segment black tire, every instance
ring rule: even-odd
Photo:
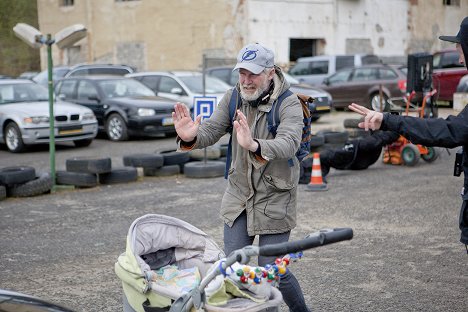
[[[106,173],[111,171],[111,158],[100,158],[90,156],[92,157],[77,157],[66,160],[66,170],[70,172],[90,173],[93,174]]]
[[[28,197],[40,195],[46,193],[50,191],[52,187],[52,180],[49,173],[42,173],[35,179],[27,182],[23,184],[17,184],[12,186],[8,188],[8,195],[12,197]]]
[[[6,187],[2,185],[0,185],[0,201],[6,198],[7,196]]]
[[[169,165],[158,168],[143,168],[144,176],[170,176],[180,174],[181,170],[180,166],[176,164],[174,165]]]
[[[74,140],[73,142],[76,147],[87,147],[92,143],[93,139],[83,139],[81,140]]]
[[[329,132],[325,132],[324,135],[325,139],[325,143],[338,144],[343,144],[348,140],[349,136],[347,132],[339,132],[331,131]]]
[[[138,177],[138,172],[136,168],[130,167],[127,167],[123,168],[114,169],[110,172],[101,174],[99,174],[99,182],[102,184],[111,184],[124,183],[133,182],[137,181]]]
[[[390,107],[389,108],[388,98],[384,93],[382,103],[380,103],[380,95],[379,93],[375,93],[371,95],[369,99],[369,108],[373,110],[378,112],[385,111],[389,111]]]
[[[218,161],[208,161],[206,162],[202,161],[197,162],[190,162],[185,164],[184,169],[184,173],[186,177],[193,178],[208,178],[219,177],[224,176],[225,168],[226,164],[222,162]]]
[[[317,147],[322,146],[325,142],[325,137],[321,135],[312,135],[310,141],[310,146],[313,147]]]
[[[57,184],[62,185],[72,185],[82,187],[94,187],[98,185],[97,179],[97,175],[92,173],[80,172],[58,171],[56,173],[56,180]]]
[[[216,160],[220,158],[221,156],[221,149],[217,146],[210,146],[206,148],[206,159],[211,160]],[[195,149],[190,151],[189,152],[190,158],[194,160],[204,160],[205,156],[205,149]]]
[[[351,118],[347,119],[344,119],[343,124],[345,128],[359,128],[358,124],[364,120],[363,118]]]
[[[4,133],[4,139],[7,147],[10,152],[14,153],[18,153],[23,151],[27,148],[26,147],[22,139],[22,135],[20,130],[16,123],[12,122],[11,122],[6,125]]]
[[[421,157],[423,160],[429,163],[430,163],[438,159],[439,154],[438,150],[433,147],[426,147],[428,151],[428,153],[426,154],[422,154]]]
[[[134,154],[132,155],[128,155],[123,157],[123,162],[124,166],[140,167],[147,168],[158,168],[163,166],[164,162],[164,158],[162,155],[152,154]]]
[[[0,168],[0,184],[6,185],[10,185],[19,184],[25,183],[35,179],[36,175],[35,168],[26,166],[15,166],[11,167]]]
[[[163,166],[177,165],[184,164],[190,160],[190,157],[188,152],[184,151],[179,151],[172,149],[170,150],[165,150],[158,152],[158,154],[163,156],[164,162],[163,161]]]
[[[401,155],[402,160],[404,165],[410,166],[414,166],[418,163],[421,156],[419,150],[417,146],[413,144],[408,144],[402,148]]]
[[[368,137],[371,135],[370,132],[363,129],[357,128],[348,128],[347,130],[349,139],[350,138],[363,138]]]
[[[109,140],[114,141],[125,141],[129,138],[127,125],[124,119],[120,114],[116,113],[112,113],[107,119],[105,125],[105,130]]]

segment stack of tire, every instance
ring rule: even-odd
[[[27,197],[34,196],[50,192],[52,185],[52,180],[48,173],[36,173],[35,168],[26,166],[16,166],[12,167],[0,168],[0,201],[7,197]]]
[[[370,132],[363,129],[359,128],[358,124],[363,121],[363,118],[351,118],[343,120],[343,124],[344,127],[348,133],[350,138],[358,138],[356,139],[367,137],[370,135]]]
[[[56,183],[59,185],[72,185],[76,187],[94,187],[100,184],[112,184],[133,182],[138,179],[137,169],[132,167],[125,167],[112,169],[112,163],[110,158],[106,157],[94,157],[77,157],[66,160],[66,171],[56,171]]]
[[[224,176],[226,168],[226,161],[227,145],[222,145],[216,144],[203,149],[193,150],[189,151],[190,161],[184,165],[184,173],[186,177],[193,178],[211,178]]]
[[[133,154],[124,156],[123,159],[124,166],[128,166],[136,168],[143,168],[143,176],[168,176],[180,174],[184,163],[188,161],[189,157],[187,153],[179,153],[174,150],[167,150],[157,153]]]
[[[349,135],[347,131],[320,130],[316,134],[312,135],[310,142],[311,148],[311,153],[319,152],[326,149],[332,149],[339,148],[343,147],[346,143],[349,137]]]

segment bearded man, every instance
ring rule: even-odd
[[[256,43],[245,46],[240,50],[234,70],[239,70],[239,80],[235,88],[227,92],[210,118],[205,120],[200,125],[201,115],[193,120],[187,107],[181,103],[176,103],[173,115],[174,124],[178,135],[177,141],[181,150],[200,149],[214,144],[232,128],[232,159],[227,178],[228,182],[221,204],[220,215],[224,223],[224,248],[227,255],[235,250],[252,244],[257,234],[260,246],[288,241],[292,230],[296,225],[296,205],[300,166],[295,154],[299,147],[301,141],[303,122],[303,115],[301,105],[296,95],[292,94],[283,99],[279,112],[280,121],[275,137],[268,129],[267,116],[273,105],[282,94],[289,89],[289,84],[285,79],[280,68],[274,64],[274,53],[263,45]],[[279,288],[290,311],[308,311],[299,283],[289,270],[281,278]],[[229,112],[230,98],[236,96],[237,109],[232,120]],[[260,266],[274,263],[275,257],[266,257],[260,256],[258,262]]]

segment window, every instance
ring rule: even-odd
[[[329,62],[327,61],[314,61],[310,63],[310,74],[328,74]]]
[[[443,0],[443,5],[450,6],[458,6],[459,8],[460,4],[460,0]]]
[[[389,69],[379,69],[379,76],[381,80],[387,80],[396,79],[398,77],[396,73],[393,70]]]
[[[60,0],[60,6],[74,6],[74,0]]]
[[[336,66],[335,70],[337,71],[344,68],[354,66],[354,56],[337,56],[336,59]]]
[[[377,73],[376,69],[372,68],[359,68],[355,70],[353,74],[352,81],[362,81],[377,80]]]
[[[73,99],[74,97],[74,91],[76,83],[76,81],[74,80],[65,80],[61,82],[60,83],[59,89],[60,91],[60,95],[62,95],[62,93],[65,97],[65,99]]]
[[[309,63],[307,62],[299,62],[294,65],[294,66],[289,72],[290,74],[295,75],[304,75],[309,74]]]
[[[143,77],[135,77],[136,79],[140,81],[144,84],[151,89],[156,92],[159,80],[160,80],[160,77],[156,76],[145,76]]]
[[[351,73],[351,70],[342,70],[329,78],[329,84],[334,84],[348,81],[349,77]]]
[[[88,100],[92,97],[97,98],[98,94],[94,86],[90,83],[86,81],[81,81],[78,86],[77,93],[77,98],[81,100]]]
[[[172,89],[177,88],[181,90],[183,90],[181,86],[173,79],[168,77],[161,77],[161,79],[158,92],[172,93]]]

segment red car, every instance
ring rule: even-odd
[[[468,73],[468,71],[465,66],[459,63],[459,57],[458,52],[454,49],[445,49],[437,52],[433,54],[433,73],[432,77],[433,81],[433,88],[437,90],[436,97],[437,101],[444,101],[453,102],[453,95],[461,78]]]

